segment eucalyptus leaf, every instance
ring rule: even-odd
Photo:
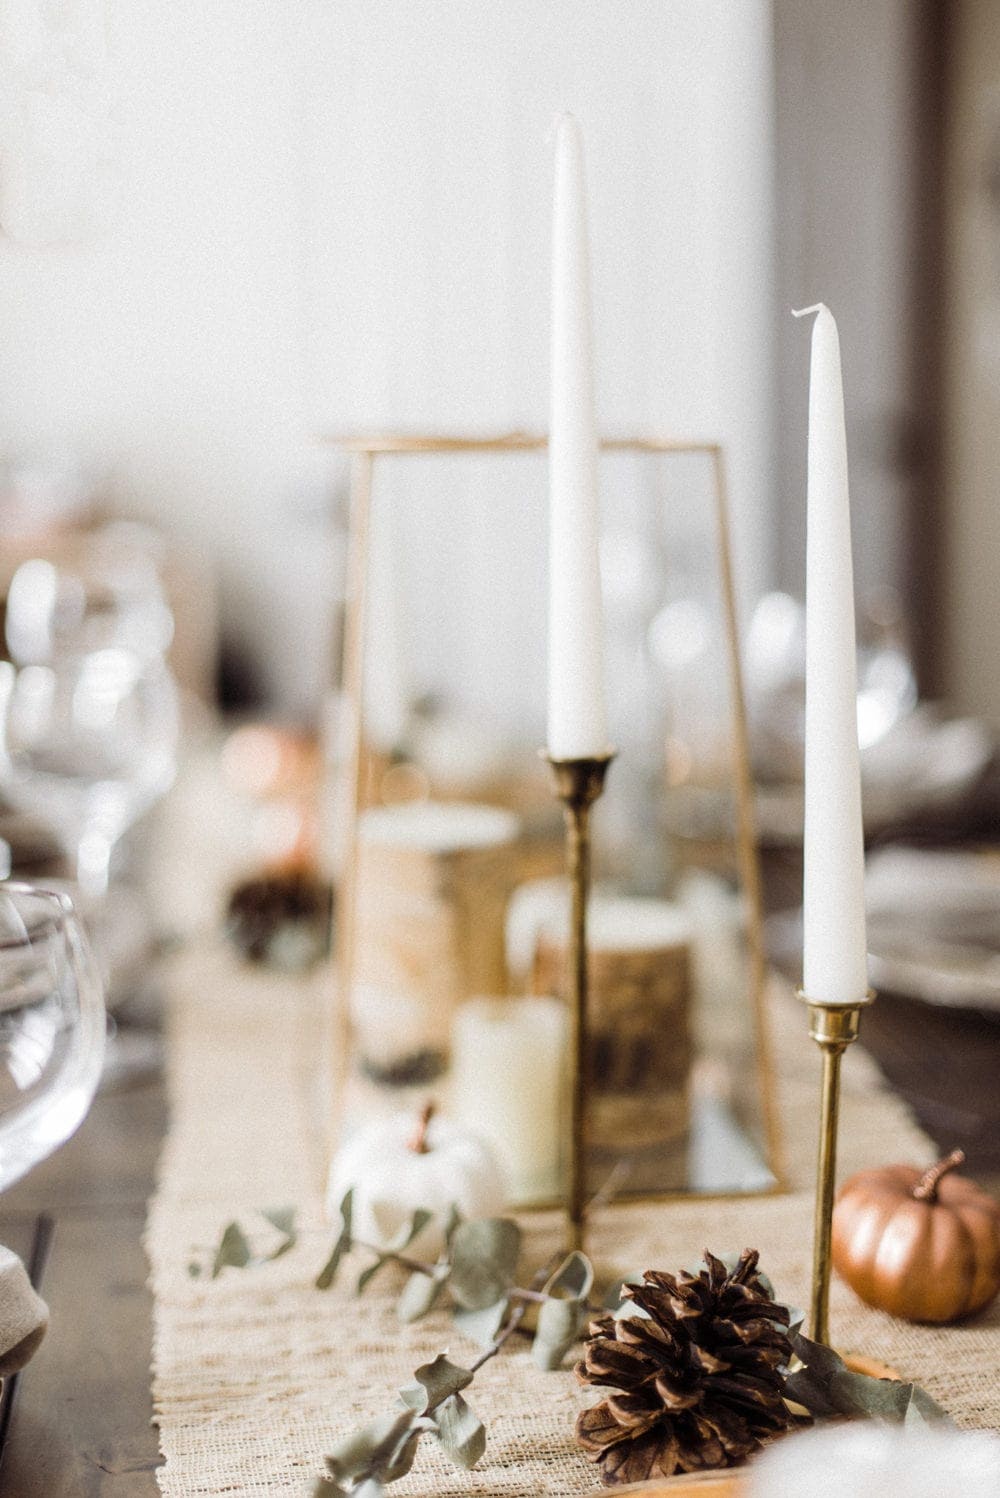
[[[463,1220],[462,1216],[456,1203],[452,1202],[448,1207],[443,1226],[444,1241],[446,1248],[450,1248],[455,1232]]]
[[[912,1384],[910,1401],[907,1407],[904,1419],[907,1424],[938,1424],[953,1425],[954,1423],[945,1410],[920,1386]]]
[[[593,1269],[589,1259],[579,1251],[574,1251],[566,1257],[544,1286],[543,1292],[547,1297],[538,1311],[536,1336],[532,1348],[532,1356],[535,1364],[548,1372],[560,1366],[566,1354],[577,1339],[586,1317],[586,1302],[593,1285]]]
[[[436,1301],[447,1279],[447,1268],[443,1267],[430,1275],[417,1271],[410,1275],[397,1302],[397,1315],[404,1324],[412,1323],[428,1313]]]
[[[261,1214],[276,1230],[286,1236],[294,1239],[296,1232],[295,1224],[296,1216],[296,1211],[294,1207],[281,1207],[277,1208],[262,1209]]]
[[[586,1300],[592,1290],[594,1277],[592,1264],[585,1254],[575,1249],[566,1257],[543,1287],[543,1293],[551,1297]]]
[[[340,1204],[341,1222],[341,1231],[330,1255],[315,1281],[315,1287],[321,1290],[327,1290],[334,1281],[343,1257],[352,1247],[352,1222],[353,1188],[347,1191]]]
[[[532,1345],[532,1358],[536,1365],[546,1371],[553,1371],[561,1365],[566,1354],[578,1338],[586,1313],[579,1300],[553,1299],[542,1304],[539,1309],[536,1335]]]
[[[871,1418],[893,1423],[920,1421],[927,1423],[950,1422],[948,1416],[923,1390],[912,1384],[890,1379],[878,1379],[849,1369],[834,1350],[798,1334],[791,1339],[794,1352],[804,1365],[788,1374],[785,1379],[785,1392],[788,1398],[802,1406],[816,1418]]]
[[[483,1424],[460,1394],[454,1394],[445,1400],[435,1411],[438,1437],[445,1452],[454,1463],[464,1470],[470,1470],[483,1454],[486,1444],[486,1433]]]
[[[317,1479],[313,1492],[312,1498],[348,1498],[347,1490],[338,1483],[331,1477],[324,1476]]]
[[[504,1295],[500,1300],[481,1309],[471,1310],[456,1308],[454,1312],[454,1321],[457,1328],[466,1336],[484,1348],[489,1348],[493,1343],[507,1313],[509,1301]]]
[[[212,1278],[217,1278],[225,1267],[244,1268],[250,1263],[252,1256],[249,1243],[238,1223],[232,1221],[226,1225],[215,1253],[212,1269]]]
[[[267,1262],[273,1262],[282,1257],[296,1246],[297,1240],[295,1234],[285,1238],[267,1257]]]
[[[382,1483],[373,1477],[368,1477],[355,1487],[351,1489],[350,1498],[383,1498],[384,1489]]]
[[[432,1219],[434,1214],[430,1211],[425,1209],[417,1209],[413,1213],[409,1221],[403,1225],[397,1234],[385,1245],[387,1250],[396,1253],[401,1253],[414,1241]]]
[[[408,1411],[385,1414],[341,1440],[326,1457],[326,1464],[335,1482],[350,1482],[359,1477],[378,1474],[385,1465],[390,1466],[401,1445],[407,1441],[412,1427],[412,1414]]]
[[[483,1219],[462,1223],[454,1232],[451,1247],[451,1291],[458,1305],[469,1310],[483,1309],[496,1303],[512,1284],[520,1249],[521,1231],[512,1219]]]
[[[415,1370],[416,1384],[407,1386],[400,1391],[400,1397],[408,1408],[419,1415],[431,1414],[436,1416],[437,1407],[445,1400],[461,1391],[471,1383],[473,1376],[472,1371],[452,1364],[445,1353],[437,1355],[432,1362],[422,1365]]]
[[[383,1465],[380,1475],[383,1482],[388,1483],[395,1481],[407,1475],[412,1468],[422,1431],[411,1429],[411,1433],[402,1442],[390,1460]]]
[[[356,1293],[360,1295],[380,1270],[391,1260],[389,1254],[381,1254],[359,1274],[356,1287]]]

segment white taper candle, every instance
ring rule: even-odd
[[[858,737],[855,620],[846,438],[839,338],[836,322],[827,307],[818,305],[812,334],[808,447],[806,610],[807,615],[803,931],[803,992],[812,1003],[854,1003],[864,998],[868,988],[864,888],[864,858]]]
[[[608,746],[604,696],[597,476],[598,448],[595,419],[587,217],[581,136],[575,120],[566,114],[557,123],[553,233],[550,444],[549,675],[548,751],[556,760],[604,755]]]

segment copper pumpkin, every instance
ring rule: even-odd
[[[833,1217],[833,1263],[838,1272],[865,1303],[913,1322],[951,1323],[984,1308],[1000,1291],[1000,1204],[967,1179],[952,1173],[964,1160],[964,1154],[958,1150],[925,1171],[904,1164],[863,1171],[847,1180],[838,1194]]]

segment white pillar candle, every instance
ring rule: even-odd
[[[559,1195],[567,1061],[568,1029],[565,1006],[553,998],[475,999],[461,1006],[456,1015],[452,1035],[451,1111],[460,1122],[477,1130],[493,1148],[511,1183],[511,1199],[519,1204],[548,1200]]]
[[[808,441],[805,786],[803,928],[803,991],[812,1003],[852,1003],[863,999],[868,988],[864,892],[864,860],[858,739],[855,621],[845,421],[838,328],[831,312],[821,303],[816,309],[812,338]]]
[[[588,239],[582,145],[578,126],[572,117],[564,114],[557,124],[553,234],[551,376],[551,414],[549,448],[550,500],[549,663],[548,752],[558,760],[604,755],[608,747],[603,681],[602,616],[598,550],[597,443],[594,396]]]

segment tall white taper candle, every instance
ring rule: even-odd
[[[864,861],[857,717],[855,620],[846,439],[839,339],[836,321],[823,304],[805,311],[816,312],[812,335],[809,414],[806,595],[807,605],[803,939],[803,993],[813,1003],[854,1003],[864,998],[868,988],[864,891]]]
[[[550,447],[549,676],[548,751],[555,760],[604,755],[608,748],[603,679],[602,616],[598,549],[597,444],[594,395],[588,241],[582,147],[579,129],[573,117],[564,114],[557,123],[553,235]]]

